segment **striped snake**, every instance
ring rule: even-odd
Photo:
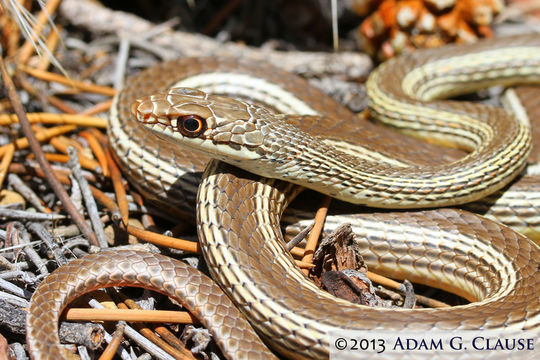
[[[419,138],[434,138],[458,150],[445,150],[361,121],[351,124],[352,114],[300,79],[266,65],[228,59],[183,59],[163,64],[138,74],[115,99],[110,118],[109,134],[116,156],[128,178],[149,198],[178,207],[188,214],[196,200],[199,237],[210,272],[228,298],[208,279],[176,261],[161,256],[129,251],[108,251],[86,257],[60,268],[42,283],[34,295],[27,322],[29,347],[34,358],[58,358],[56,323],[60,311],[77,295],[97,287],[134,284],[172,295],[202,319],[228,358],[272,358],[240,311],[272,349],[290,358],[326,358],[329,350],[328,333],[334,329],[357,330],[420,330],[453,329],[540,330],[539,247],[524,236],[482,217],[461,210],[447,209],[400,212],[382,212],[329,216],[327,230],[343,221],[352,222],[367,265],[382,274],[444,288],[474,302],[453,308],[408,310],[369,308],[336,299],[308,281],[285,250],[279,223],[285,208],[302,189],[295,183],[342,199],[369,206],[410,208],[456,205],[482,198],[506,186],[524,168],[530,148],[530,133],[523,121],[496,108],[461,102],[433,100],[499,83],[540,82],[540,39],[524,36],[480,42],[473,45],[422,51],[387,62],[373,72],[367,83],[371,115]],[[224,161],[211,160],[201,180],[200,173],[208,160],[199,153]],[[231,94],[250,102],[205,93]],[[144,128],[129,116],[132,110]]]

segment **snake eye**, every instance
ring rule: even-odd
[[[195,115],[187,115],[185,116],[180,116],[177,118],[178,124],[178,129],[184,136],[191,137],[196,137],[206,130],[206,124],[203,118],[199,116]]]

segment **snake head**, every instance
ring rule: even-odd
[[[164,92],[138,100],[132,105],[132,113],[136,119],[153,133],[164,140],[177,143],[212,157],[224,160],[239,160],[256,159],[260,157],[259,150],[264,141],[264,117],[268,111],[263,108],[254,106],[248,103],[222,96],[207,94],[199,90],[188,88],[173,88]]]

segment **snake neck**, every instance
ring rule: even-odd
[[[515,124],[510,133],[505,134],[477,120],[478,143],[491,143],[489,147],[478,145],[478,149],[462,160],[449,164],[426,167],[411,166],[401,163],[390,163],[359,155],[369,153],[364,147],[312,135],[299,129],[287,122],[288,116],[282,116],[270,122],[264,122],[261,128],[264,135],[263,144],[254,150],[259,157],[242,161],[224,161],[261,176],[285,180],[326,194],[344,201],[376,207],[417,208],[462,204],[483,196],[495,187],[503,186],[517,174],[525,164],[524,160],[530,148],[530,133],[526,127]],[[507,175],[495,174],[492,169],[493,163],[485,161],[489,154],[493,159],[506,158]]]

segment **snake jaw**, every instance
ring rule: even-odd
[[[265,137],[260,119],[266,115],[266,110],[241,101],[221,96],[209,95],[199,90],[187,88],[173,88],[164,92],[134,101],[130,111],[138,122],[158,137],[167,141],[172,140],[176,143],[208,156],[236,164],[240,161],[260,159],[261,155],[258,148],[264,144]],[[192,120],[193,130],[186,129],[183,124],[186,119]],[[195,125],[194,121],[200,121],[200,126]]]

